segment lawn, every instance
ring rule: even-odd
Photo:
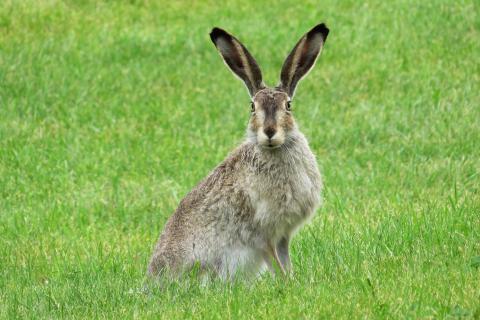
[[[324,1],[288,2],[236,1],[220,4],[215,1],[107,1],[5,0],[0,3],[0,318],[197,318],[216,319],[311,318],[480,318],[480,9],[477,1]],[[213,26],[223,27],[243,41],[261,65],[267,84],[276,85],[282,62],[299,37],[319,22],[326,22],[331,31],[317,66],[298,87],[292,109],[316,156],[324,178],[324,204],[311,223],[293,239],[292,256],[296,276],[287,280],[267,276],[252,283],[211,283],[203,286],[192,280],[144,290],[146,265],[162,227],[183,196],[243,139],[250,108],[246,89],[226,68],[207,35]]]

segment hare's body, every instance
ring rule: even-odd
[[[210,36],[226,63],[236,75],[244,81],[252,99],[252,108],[245,142],[230,154],[221,164],[182,200],[177,210],[168,221],[155,249],[148,269],[150,275],[159,275],[166,272],[178,275],[196,265],[203,271],[215,274],[227,280],[239,273],[254,275],[267,268],[274,272],[273,259],[283,274],[291,270],[289,251],[290,239],[298,228],[311,217],[320,203],[320,195],[322,184],[316,161],[303,134],[297,128],[291,110],[291,101],[297,84],[313,66],[323,46],[329,31],[324,24],[319,24],[302,37],[287,58],[282,68],[280,85],[274,88],[268,88],[263,84],[260,68],[245,47],[235,38],[223,30],[214,27]]]
[[[255,274],[265,269],[266,263],[264,258],[270,243],[277,243],[283,238],[289,238],[314,212],[320,202],[321,180],[315,159],[303,135],[299,132],[281,147],[273,150],[263,150],[248,140],[238,148],[182,200],[178,209],[168,222],[155,250],[150,267],[150,272],[155,274],[165,267],[176,270],[189,268],[198,262],[206,270],[213,270],[223,277],[228,277],[240,271],[249,274]]]

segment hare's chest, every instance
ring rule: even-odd
[[[321,183],[321,179],[315,164],[315,167],[298,167],[293,170],[284,169],[280,168],[274,172],[270,172],[268,175],[260,176],[256,182],[251,193],[252,204],[255,211],[254,218],[256,222],[265,227],[288,231],[288,229],[294,228],[300,224],[313,214],[320,201]]]

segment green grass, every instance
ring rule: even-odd
[[[332,1],[280,1],[276,4],[239,0],[220,5],[213,1],[172,2],[136,1],[104,1],[7,0],[0,3],[0,318],[211,318],[216,319],[233,318],[480,318],[480,9],[477,1]],[[325,203],[311,224],[294,239],[292,251],[296,278],[285,281],[268,277],[255,283],[211,284],[203,287],[193,281],[142,292],[147,263],[160,230],[182,197],[242,140],[249,113],[248,97],[242,84],[226,69],[207,34],[213,26],[223,27],[239,37],[258,60],[270,85],[276,84],[282,62],[298,38],[318,22],[326,21],[331,31],[320,61],[298,88],[294,107],[297,121],[309,139],[323,173],[325,185]]]

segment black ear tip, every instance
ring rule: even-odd
[[[210,37],[213,42],[215,43],[218,38],[223,36],[224,37],[230,38],[230,36],[225,30],[215,27],[214,27],[210,33]]]
[[[321,33],[323,37],[324,42],[325,41],[329,33],[329,29],[328,28],[325,24],[326,23],[322,23],[317,25],[309,32],[309,34],[314,33]]]

